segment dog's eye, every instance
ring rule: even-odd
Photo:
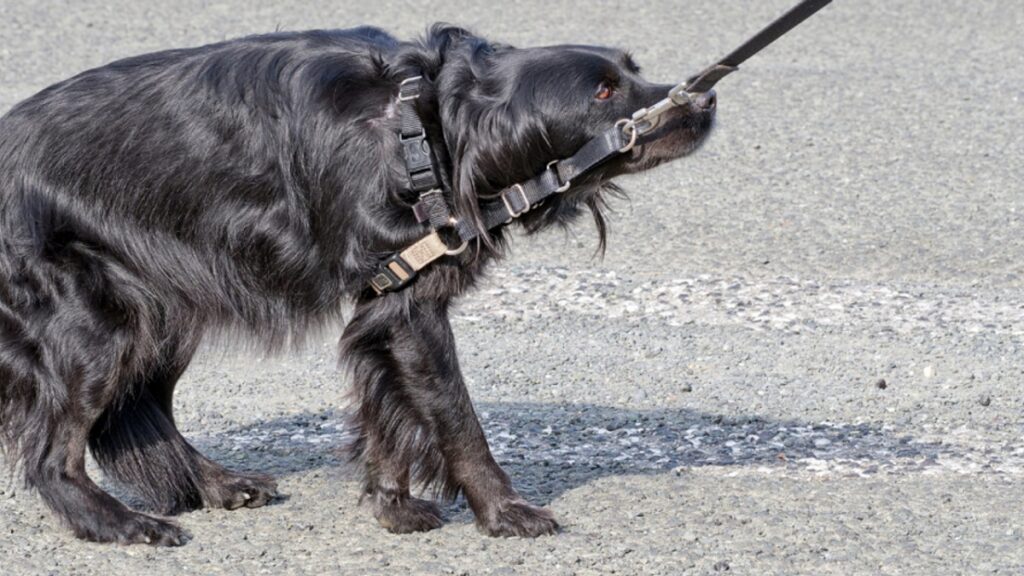
[[[614,88],[609,82],[605,81],[599,85],[596,93],[595,94],[595,99],[600,100],[607,100],[611,98],[614,93]]]

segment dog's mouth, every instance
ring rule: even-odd
[[[714,125],[716,112],[716,102],[713,92],[709,98],[702,99],[701,104],[685,108],[679,113],[669,116],[653,131],[641,137],[637,144],[626,157],[622,167],[625,173],[633,173],[649,169],[666,162],[691,154],[700,148],[706,140]]]

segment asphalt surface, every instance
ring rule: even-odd
[[[12,482],[0,484],[0,570],[5,574],[882,574],[1024,574],[1024,167],[1024,52],[1019,48],[1024,9],[1019,1],[838,1],[719,85],[719,127],[700,154],[624,182],[632,201],[618,202],[608,256],[598,261],[591,227],[516,241],[514,257],[496,269],[490,284],[459,307],[455,321],[465,373],[497,457],[530,500],[552,507],[566,528],[560,535],[533,540],[491,539],[477,533],[463,501],[446,509],[448,525],[431,533],[394,537],[378,527],[358,500],[357,476],[338,455],[345,384],[335,367],[335,331],[290,357],[264,358],[211,346],[183,379],[176,407],[181,426],[202,450],[232,467],[276,473],[288,499],[258,511],[200,511],[179,518],[194,539],[179,550],[78,543],[55,525],[35,497]],[[375,24],[409,37],[437,19],[455,22],[516,45],[599,43],[631,48],[651,79],[678,80],[708,64],[790,6],[790,0],[673,3],[429,2],[380,3],[332,1],[36,2],[0,0],[0,110],[75,72],[133,54],[267,31]]]

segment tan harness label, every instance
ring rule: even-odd
[[[410,246],[400,254],[400,257],[415,270],[419,271],[430,263],[444,255],[448,248],[439,235],[434,232]]]

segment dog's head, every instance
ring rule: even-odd
[[[573,155],[587,142],[639,110],[665,98],[673,85],[652,84],[641,77],[639,67],[629,53],[617,49],[589,46],[567,45],[548,47],[497,51],[492,57],[490,71],[497,74],[491,85],[496,91],[495,97],[502,102],[495,113],[514,130],[523,128],[522,118],[529,117],[536,133],[509,132],[527,139],[540,135],[549,147],[547,161]],[[716,98],[713,91],[695,98],[690,104],[674,108],[663,118],[657,129],[640,137],[635,147],[607,165],[600,175],[607,178],[651,168],[666,161],[681,157],[697,149],[711,129],[716,109]]]
[[[638,110],[665,98],[672,85],[650,83],[641,77],[639,68],[628,53],[610,48],[573,45],[521,49],[490,43],[457,28],[434,28],[426,40],[440,59],[435,64],[437,98],[441,123],[453,165],[457,207],[462,214],[473,214],[482,197],[539,174],[550,161],[574,155],[583,145]],[[713,91],[665,114],[657,128],[640,137],[634,148],[574,182],[571,189],[524,216],[521,221],[531,230],[569,222],[585,206],[594,213],[603,242],[604,231],[602,190],[617,190],[609,181],[617,175],[645,170],[698,149],[712,127],[717,103]]]

